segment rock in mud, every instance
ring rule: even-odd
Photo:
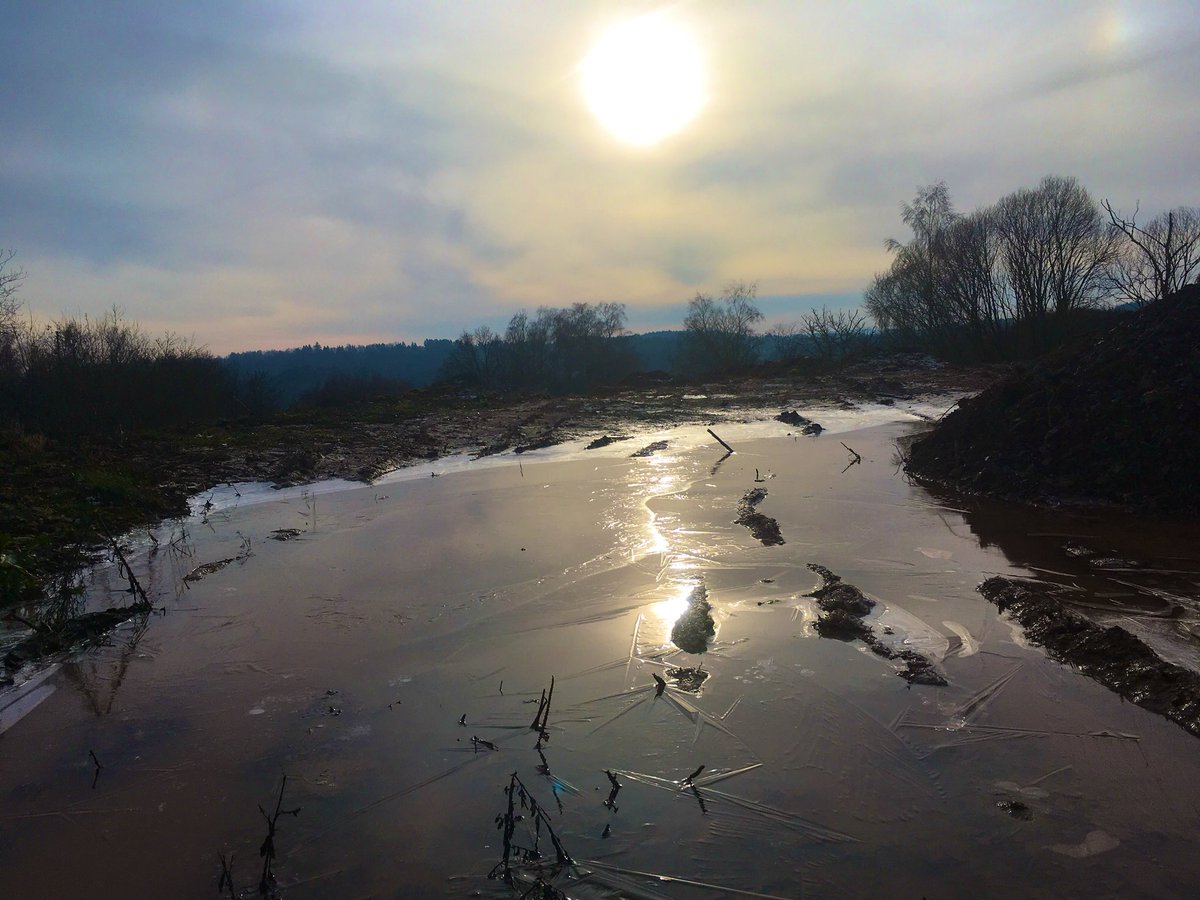
[[[1053,658],[1070,664],[1137,705],[1171,719],[1195,736],[1200,737],[1200,674],[1163,660],[1139,638],[1119,626],[1101,626],[1065,606],[1050,586],[1024,583],[996,576],[979,585],[979,592],[1002,612],[1008,612],[1021,626],[1029,640],[1046,648]]]
[[[712,607],[708,600],[705,586],[701,584],[693,589],[688,600],[688,609],[674,624],[671,634],[671,641],[687,653],[700,654],[707,651],[709,642],[715,635],[715,623],[711,613]]]
[[[744,495],[738,506],[738,515],[735,522],[748,528],[754,537],[767,546],[785,544],[777,520],[758,512],[755,507],[767,497],[767,490],[755,487]]]
[[[795,409],[783,411],[775,417],[776,420],[798,427],[802,427],[810,424],[812,421],[799,414]]]
[[[931,661],[913,649],[896,650],[879,639],[863,619],[875,607],[875,602],[864,595],[859,588],[843,581],[838,575],[822,565],[811,563],[807,567],[821,577],[823,585],[806,596],[814,597],[821,612],[815,626],[819,636],[847,641],[862,640],[874,654],[905,666],[896,674],[911,684],[942,686],[947,684],[946,679]]]

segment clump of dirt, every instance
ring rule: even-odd
[[[670,667],[666,669],[666,674],[671,681],[673,687],[692,693],[699,693],[709,674],[701,665],[696,667]]]
[[[777,520],[758,512],[755,507],[767,497],[767,490],[755,487],[744,495],[738,506],[738,515],[735,522],[748,528],[753,536],[767,546],[785,544]]]
[[[814,626],[820,636],[847,641],[862,640],[873,653],[889,660],[902,663],[905,667],[896,674],[911,684],[943,686],[947,684],[946,679],[929,660],[919,653],[910,649],[897,650],[880,640],[873,629],[862,620],[875,607],[875,601],[865,596],[859,588],[842,580],[838,575],[822,565],[809,563],[807,567],[822,578],[822,586],[807,595],[814,598],[822,612]]]
[[[1024,630],[1028,639],[1046,648],[1054,659],[1071,664],[1135,704],[1169,718],[1200,738],[1200,674],[1165,661],[1137,637],[1119,626],[1100,626],[1068,608],[1056,595],[1054,588],[1036,583],[1029,584],[994,576],[982,583],[978,590],[1002,612],[1009,612]]]
[[[668,441],[656,441],[638,450],[631,454],[631,458],[641,458],[650,456],[659,451],[666,449],[668,446]]]
[[[628,440],[628,436],[622,435],[613,436],[606,435],[593,440],[585,446],[585,450],[592,450],[602,448],[616,442]]]
[[[997,808],[1014,818],[1023,821],[1029,821],[1033,819],[1033,814],[1028,805],[1020,801],[1014,800],[1003,800],[996,803]]]
[[[863,594],[856,586],[843,582],[840,577],[825,567],[811,562],[807,567],[822,577],[822,585],[808,595],[814,598],[822,612],[815,626],[821,636],[845,640],[863,639],[873,631],[861,620],[875,607],[875,602]]]
[[[802,427],[806,425],[810,424],[810,420],[800,414],[795,409],[789,410],[784,409],[780,414],[775,416],[775,420],[798,427]]]
[[[700,584],[693,589],[688,600],[688,609],[674,624],[671,634],[671,641],[687,653],[700,654],[707,651],[709,642],[715,635],[715,623],[711,613],[712,607],[708,600],[705,586]]]
[[[1042,359],[1026,372],[992,386],[973,399],[961,401],[957,409],[909,449],[908,470],[916,477],[976,492],[1033,501],[1104,503],[1153,512],[1180,514],[1200,512],[1200,440],[1200,370],[1195,351],[1200,342],[1200,285],[1192,285],[1123,319],[1106,334]]]
[[[200,580],[209,575],[214,574],[237,560],[235,557],[229,557],[200,565],[196,567],[186,575],[184,576],[183,581],[187,583],[193,583]]]
[[[818,423],[803,416],[794,410],[784,410],[774,418],[777,420],[800,428],[803,435],[818,435],[825,430],[823,426]]]

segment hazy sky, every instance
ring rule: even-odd
[[[971,209],[1048,174],[1075,175],[1096,195],[1124,208],[1200,205],[1200,16],[1195,1],[985,2],[627,2],[285,2],[273,0],[85,0],[12,0],[0,36],[0,247],[14,248],[27,275],[23,295],[36,314],[99,313],[116,303],[149,328],[191,334],[214,351],[447,336],[526,308],[584,300],[625,302],[635,329],[678,326],[687,298],[735,280],[756,281],[771,318],[793,316],[815,304],[855,304],[873,273],[888,265],[882,239],[903,234],[897,210],[919,184],[945,179],[959,208]],[[577,66],[604,28],[625,16],[661,9],[699,42],[707,74],[707,103],[692,124],[653,148],[618,143],[593,117],[582,99]]]

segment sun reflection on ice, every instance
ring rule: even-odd
[[[655,617],[662,626],[665,632],[669,633],[678,619],[688,610],[690,598],[695,587],[693,582],[679,584],[676,595],[652,604],[648,608],[649,613]]]

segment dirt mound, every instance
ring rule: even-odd
[[[1116,504],[1145,511],[1180,514],[1200,511],[1200,381],[1200,285],[1194,285],[1131,315],[1102,336],[1052,354],[1021,374],[996,384],[958,407],[927,436],[912,445],[907,468],[917,477],[977,492],[1026,500]]]

